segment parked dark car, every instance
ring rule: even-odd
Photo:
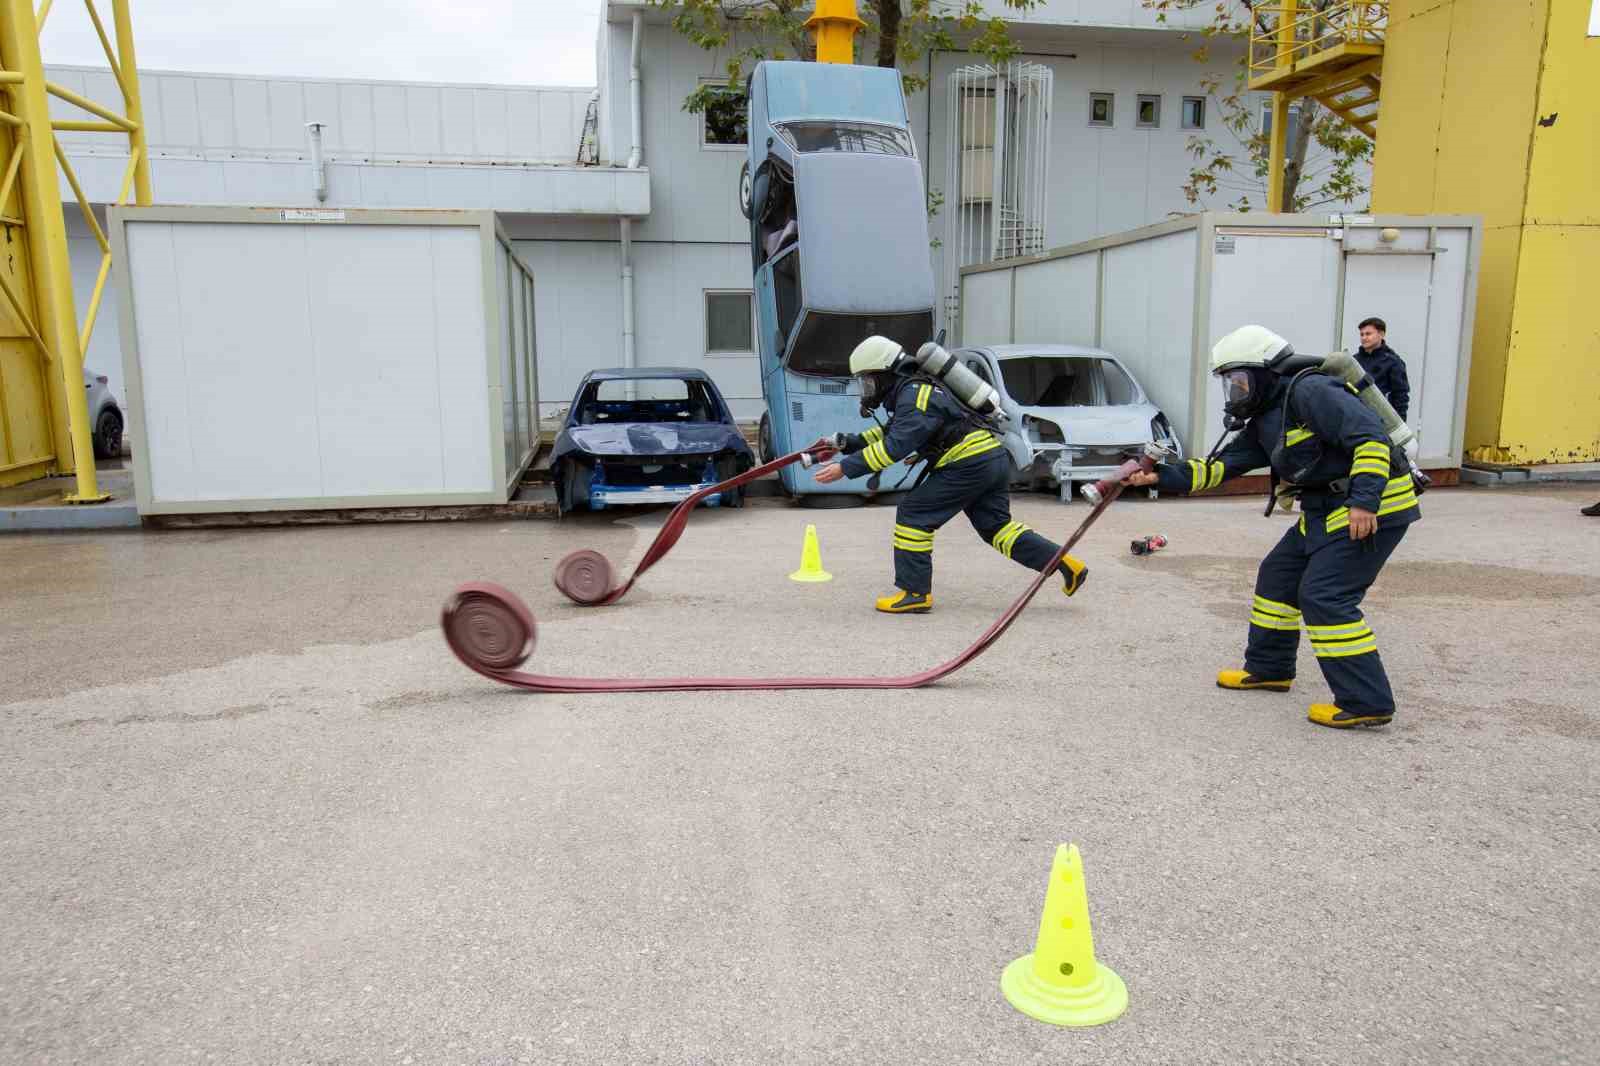
[[[579,385],[552,454],[552,471],[560,511],[603,508],[624,504],[677,503],[696,492],[751,468],[756,460],[718,389],[703,371],[682,368],[652,367],[590,371]],[[742,506],[742,488],[713,495],[705,501],[708,506]]]

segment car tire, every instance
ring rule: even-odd
[[[97,458],[120,458],[123,424],[120,413],[113,409],[107,409],[101,413],[96,423],[93,439],[93,449]]]
[[[553,478],[557,499],[558,513],[562,515],[580,510],[577,497],[579,481],[587,481],[592,475],[592,465],[578,460],[567,460],[558,463],[553,472]]]
[[[720,482],[729,480],[747,468],[735,457],[730,456],[719,460],[717,464],[717,476]],[[720,507],[728,508],[743,508],[745,499],[745,488],[740,487],[721,493]]]
[[[758,458],[762,464],[769,463],[776,457],[773,453],[773,448],[771,424],[769,414],[764,413],[759,421],[757,446]]]
[[[739,179],[739,189],[738,194],[739,204],[742,214],[747,220],[751,220],[753,210],[751,200],[753,187],[748,158],[742,163]]]

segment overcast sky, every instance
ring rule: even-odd
[[[136,0],[132,5],[137,55],[141,69],[392,80],[582,86],[595,85],[595,42],[602,0],[185,0]],[[42,51],[46,63],[105,65],[104,54],[81,0],[57,0],[46,22]],[[97,4],[110,30],[111,4]]]

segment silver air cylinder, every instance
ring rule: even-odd
[[[1324,372],[1356,389],[1360,400],[1379,417],[1394,446],[1404,449],[1416,437],[1415,433],[1399,415],[1352,355],[1342,352],[1334,352],[1323,361],[1321,368]]]
[[[963,404],[981,415],[996,415],[1000,413],[1000,397],[996,390],[984,381],[941,346],[933,342],[927,342],[919,349],[915,357],[922,371],[940,381]]]

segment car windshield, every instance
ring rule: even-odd
[[[1126,373],[1115,361],[1094,357],[1066,357],[1037,356],[1004,359],[999,363],[1007,394],[1021,406],[1059,407],[1070,406],[1118,405],[1138,402],[1138,389]],[[1103,398],[1097,393],[1097,384],[1104,388]]]
[[[576,411],[578,424],[717,422],[722,420],[720,406],[706,383],[669,377],[610,379],[593,382],[585,389]]]
[[[840,378],[849,377],[849,356],[856,345],[869,336],[882,335],[893,339],[906,350],[915,352],[932,334],[933,318],[931,311],[900,314],[863,315],[820,312],[812,310],[807,312],[788,356],[788,369],[799,374]]]
[[[893,127],[868,123],[830,121],[784,122],[776,127],[789,146],[802,153],[823,152],[852,152],[907,156],[914,155],[911,138],[908,132]]]

